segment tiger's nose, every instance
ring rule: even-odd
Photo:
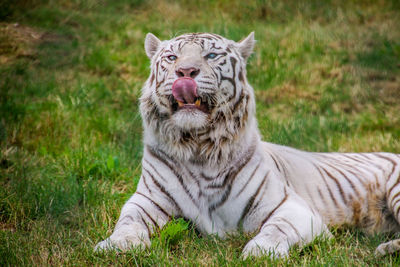
[[[192,78],[192,79],[196,77],[200,72],[200,70],[196,68],[179,68],[176,72],[176,73],[179,78],[186,77]]]

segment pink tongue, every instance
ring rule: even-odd
[[[195,81],[191,78],[187,77],[177,79],[173,84],[172,87],[172,93],[175,99],[178,101],[185,103],[193,104],[194,103],[197,96],[197,85]]]

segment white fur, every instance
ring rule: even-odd
[[[190,110],[182,110],[177,112],[172,118],[173,123],[183,131],[187,131],[195,129],[200,129],[205,127],[209,121],[208,120],[208,116],[203,112],[196,110],[192,109]]]
[[[252,51],[255,42],[253,33],[239,43],[211,34],[187,34],[162,43],[153,34],[146,37],[146,52],[152,62],[151,73],[143,89],[141,100],[141,111],[144,129],[144,152],[142,164],[143,170],[136,192],[123,207],[120,218],[112,235],[97,245],[96,250],[118,248],[125,251],[133,246],[148,246],[155,227],[161,227],[174,216],[189,219],[205,234],[217,234],[222,237],[241,228],[246,232],[257,232],[256,236],[244,247],[243,256],[256,256],[267,253],[277,257],[286,256],[291,246],[307,244],[319,235],[330,236],[327,225],[355,225],[370,231],[399,231],[399,216],[396,212],[400,206],[399,195],[400,155],[385,153],[364,154],[310,153],[261,141],[254,114],[255,108],[254,93],[246,78],[246,61]],[[197,111],[174,111],[171,100],[171,88],[173,81],[177,79],[176,69],[198,67],[201,73],[194,79],[198,85],[198,93],[213,105],[208,114]],[[399,249],[397,241],[381,245],[378,250],[379,255]],[[382,205],[387,206],[397,222],[388,220]],[[214,61],[206,58],[210,52],[221,53]],[[178,60],[171,62],[165,57],[174,52]]]

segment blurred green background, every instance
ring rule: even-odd
[[[304,249],[292,248],[290,258],[273,262],[269,259],[242,260],[239,253],[251,235],[239,234],[222,241],[216,237],[202,237],[183,220],[174,221],[154,237],[151,249],[118,255],[111,253],[101,255],[92,253],[93,246],[111,233],[123,204],[135,190],[141,172],[142,132],[138,104],[141,87],[149,74],[149,62],[144,52],[143,41],[147,32],[152,32],[162,39],[169,39],[185,32],[213,32],[238,41],[254,30],[257,44],[248,66],[248,78],[255,90],[259,128],[265,140],[311,151],[386,151],[400,153],[400,0],[263,1],[218,0],[210,1],[72,0],[48,1],[30,0],[22,1],[2,0],[0,7],[0,265],[166,265],[170,266],[181,265],[263,265],[270,263],[280,266],[293,265],[399,265],[399,254],[376,259],[372,252],[380,242],[391,238],[385,235],[366,236],[356,230],[334,230],[335,240],[318,240]]]

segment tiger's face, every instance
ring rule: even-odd
[[[245,40],[240,43],[235,42],[214,34],[204,33],[197,34],[186,34],[167,41],[160,41],[152,34],[147,35],[145,43],[146,52],[152,62],[150,75],[142,97],[151,97],[157,107],[159,113],[167,117],[179,128],[186,131],[196,130],[206,128],[209,124],[214,122],[218,114],[228,112],[243,94],[247,87],[246,74],[246,60],[252,50],[254,43],[253,33]]]
[[[253,121],[254,105],[253,89],[248,83],[246,77],[246,60],[252,52],[255,41],[252,32],[247,38],[240,42],[229,40],[218,35],[207,33],[194,33],[182,35],[168,41],[161,41],[151,33],[146,36],[145,45],[146,53],[151,60],[151,70],[150,75],[143,88],[140,107],[145,129],[145,143],[156,145],[168,153],[182,159],[209,160],[213,158],[220,160],[223,154],[227,154],[229,149],[234,150],[232,144],[243,138],[245,129]]]

